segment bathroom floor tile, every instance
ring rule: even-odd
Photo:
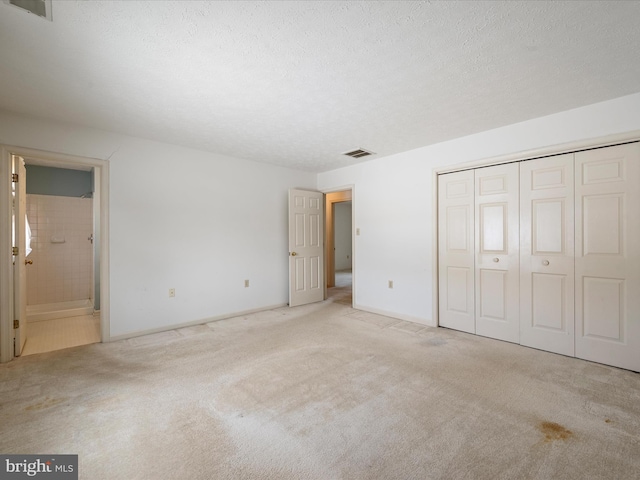
[[[27,322],[27,339],[23,350],[22,355],[28,355],[46,352],[88,344],[100,342],[100,321],[99,316],[87,315],[33,322]]]

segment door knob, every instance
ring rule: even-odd
[[[495,263],[499,262],[499,258],[498,257],[494,257],[496,258],[493,258],[493,262],[497,262]]]
[[[292,256],[297,256],[297,253],[296,252],[292,252],[291,255]]]
[[[545,261],[542,261],[542,264],[545,266],[547,266],[551,263],[547,260],[543,260]]]
[[[25,265],[29,264],[29,265],[33,264],[33,260],[26,260],[25,258]]]

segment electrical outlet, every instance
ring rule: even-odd
[[[251,285],[250,284],[248,279],[247,279],[245,280],[244,281],[244,287],[247,288]]]
[[[359,236],[360,234],[360,228],[356,228],[356,235]]]
[[[393,289],[394,288],[393,285],[393,280],[389,280],[388,283],[388,287],[389,289]]]
[[[175,288],[170,288],[169,291],[169,297],[175,297],[176,291],[175,293]]]

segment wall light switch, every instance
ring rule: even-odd
[[[250,284],[249,285],[249,280],[247,279],[245,280],[244,281],[244,287],[247,288],[248,288]]]
[[[175,293],[175,288],[171,288],[170,290],[169,288],[169,297],[175,297],[176,291]]]
[[[356,228],[356,235],[359,236],[360,234],[360,228]]]
[[[393,289],[394,288],[393,285],[393,280],[389,280],[388,283],[388,287],[389,289]]]

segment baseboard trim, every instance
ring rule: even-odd
[[[44,304],[30,305],[27,306],[27,322],[32,323],[36,322],[76,316],[93,315],[94,309],[91,300],[81,300],[60,302]]]
[[[123,340],[151,334],[174,330],[191,326],[195,326],[240,316],[250,314],[271,310],[286,306],[288,304],[284,303],[253,309],[229,313],[197,320],[175,324],[157,328],[137,331],[110,337],[107,342],[111,342]]]
[[[425,319],[417,317],[384,310],[360,305],[353,304],[353,308],[355,309],[364,311],[385,316],[415,323],[422,325],[434,327],[436,326],[431,319]]]

